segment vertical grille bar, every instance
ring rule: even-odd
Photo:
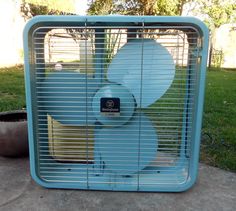
[[[142,24],[142,32],[143,36],[142,37],[141,54],[141,66],[140,68],[141,72],[140,76],[141,80],[140,91],[140,105],[142,105],[142,95],[143,89],[142,85],[144,84],[142,84],[143,78],[143,62],[144,56],[143,58],[144,48],[144,34],[145,24],[143,19]],[[138,170],[140,167],[140,153],[141,147],[140,143],[141,135],[142,126],[141,121],[142,121],[141,118],[141,114],[139,111],[139,134],[138,151]],[[138,185],[137,189],[139,190],[140,177],[139,171],[138,173]]]
[[[88,68],[87,49],[88,46],[87,45],[88,36],[87,25],[87,19],[85,19],[85,71],[86,75],[85,77],[86,81],[85,79],[86,87],[86,151],[87,167],[87,172],[86,170],[87,178],[86,177],[87,185],[87,189],[89,189],[89,170],[88,153],[89,155],[88,148],[88,93],[87,95],[88,91]]]

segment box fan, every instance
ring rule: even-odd
[[[207,59],[208,37],[208,30],[202,22],[196,19],[183,17],[113,16],[40,16],[32,19],[26,26],[24,34],[25,70],[30,153],[31,176],[41,185],[50,188],[64,188],[127,191],[170,191],[174,192],[188,190],[196,181],[198,163],[200,135],[203,106],[205,71]]]

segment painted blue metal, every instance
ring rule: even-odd
[[[200,20],[193,18],[180,17],[118,16],[89,16],[85,17],[75,16],[40,16],[32,19],[26,26],[24,32],[25,74],[26,93],[28,120],[29,141],[30,147],[30,163],[31,175],[38,184],[48,188],[61,188],[103,190],[130,191],[148,191],[175,192],[184,191],[190,188],[194,183],[197,177],[197,172],[199,155],[200,139],[204,95],[205,73],[208,50],[208,31],[206,27]],[[97,162],[96,164],[60,163],[51,161],[50,166],[45,162],[43,167],[48,168],[53,167],[64,168],[60,172],[56,171],[51,171],[45,175],[39,168],[39,160],[40,158],[38,140],[40,140],[37,123],[45,123],[45,120],[37,120],[40,106],[47,109],[47,113],[63,124],[67,124],[67,120],[73,117],[67,115],[71,110],[65,109],[66,105],[70,105],[69,100],[67,103],[67,97],[71,97],[71,91],[74,98],[73,92],[84,92],[84,86],[82,85],[86,80],[86,87],[91,87],[94,94],[96,89],[88,77],[76,72],[76,79],[70,72],[66,72],[67,76],[73,80],[76,84],[71,87],[69,92],[61,96],[48,94],[52,92],[56,93],[58,84],[63,88],[60,83],[60,77],[63,72],[55,73],[45,76],[45,80],[35,81],[36,67],[35,63],[44,63],[43,58],[34,58],[34,32],[41,27],[68,26],[83,26],[86,21],[86,26],[96,26],[96,23],[103,24],[107,26],[127,27],[135,24],[150,23],[158,25],[156,26],[170,25],[187,27],[192,27],[199,35],[203,47],[198,53],[198,62],[196,65],[197,71],[194,73],[196,77],[197,89],[195,90],[194,109],[192,116],[192,126],[191,135],[191,152],[189,159],[184,152],[184,143],[181,147],[181,156],[178,163],[175,167],[157,167],[147,166],[157,153],[157,135],[151,123],[146,123],[150,131],[148,133],[140,131],[141,137],[140,143],[137,143],[137,133],[129,137],[127,132],[132,127],[138,127],[135,120],[130,122],[119,128],[103,128],[98,124],[96,128],[96,135],[98,140],[108,133],[114,134],[117,130],[122,130],[123,134],[119,136],[122,144],[122,148],[113,149],[115,142],[106,142],[107,147],[112,149],[104,153],[97,152],[95,156],[101,156],[103,160],[115,154],[124,154],[126,150],[125,145],[126,141],[131,145],[138,144],[141,151],[141,156],[145,157],[145,151],[142,151],[142,145],[149,144],[151,146],[149,154],[151,158],[142,159],[137,163],[137,159],[129,161],[137,167],[124,169],[124,172],[119,172],[116,167],[117,161],[106,159],[107,166],[102,163]],[[76,108],[77,116],[81,118],[78,122],[75,117],[75,125],[79,125],[87,123],[92,124],[94,120],[86,119],[84,114],[85,110]],[[41,95],[42,98],[47,97],[48,103],[37,104],[36,93],[36,92],[46,89],[49,93]],[[160,184],[158,181],[171,179],[176,176],[177,184]],[[64,182],[58,179],[68,174],[68,169],[72,170],[73,174],[70,178],[70,181]],[[55,107],[62,105],[64,114],[59,117],[59,113],[55,113]],[[102,74],[102,67],[95,67],[97,75],[101,78]],[[57,104],[49,100],[57,96],[59,101],[64,101]],[[90,103],[86,101],[78,101],[77,107]],[[136,84],[134,86],[124,82],[127,87],[134,91]],[[187,120],[188,110],[186,104],[184,114],[184,119]],[[188,123],[183,128],[183,133],[187,133]],[[151,135],[150,142],[145,142],[147,135]],[[130,177],[130,174],[139,170],[139,174]],[[129,103],[134,104],[133,98],[128,97]],[[145,118],[145,122],[149,122],[143,113],[140,119]],[[39,91],[36,87],[37,83],[41,84]],[[125,165],[125,160],[121,160],[120,164]],[[129,120],[134,112],[130,110],[130,113]],[[55,79],[57,79],[54,84],[52,83],[47,84]],[[172,78],[173,71],[172,66],[170,74]],[[46,70],[41,65],[42,73]],[[96,117],[96,105],[96,101],[94,107]],[[186,173],[182,174],[187,168],[187,180]],[[84,93],[78,97],[84,98]],[[53,175],[54,181],[49,180]],[[148,101],[144,107],[150,105]],[[87,109],[91,112],[90,105]],[[93,166],[98,165],[98,170]],[[99,140],[96,144],[99,148]],[[96,59],[101,61],[101,57]],[[123,79],[118,81],[123,83]],[[146,127],[143,124],[141,128]],[[171,66],[174,64],[170,61]],[[133,120],[138,116],[134,116]]]
[[[95,79],[101,82],[99,83],[102,84],[104,77],[103,73],[104,65],[104,54],[105,54],[104,50],[105,40],[105,36],[104,29],[102,29],[100,28],[95,30],[95,64],[94,63],[95,69]]]

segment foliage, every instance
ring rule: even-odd
[[[55,15],[72,14],[74,11],[74,7],[73,0],[50,0],[46,1],[42,0],[23,0],[21,6],[21,10],[22,16],[26,19],[32,18],[33,16],[40,15]]]
[[[217,50],[213,48],[212,50],[211,65],[214,65],[212,66],[220,68],[222,64],[223,58],[224,57],[223,52],[222,50]]]
[[[183,7],[185,3],[192,1],[190,0],[158,0],[156,3],[158,9],[157,10],[157,15],[171,15],[169,16],[179,15],[179,16],[181,15],[183,11]]]
[[[90,1],[90,6],[88,12],[91,15],[101,15],[112,14],[133,15],[181,15],[183,9],[183,5],[187,2],[192,1],[190,0],[98,0],[94,1]]]
[[[236,21],[236,1],[234,0],[227,0],[223,1],[219,0],[208,0],[210,1],[202,0],[198,0],[198,1],[201,6],[201,11],[202,13],[207,15],[205,21],[210,28],[212,29],[217,28],[223,24],[232,22]]]
[[[105,15],[112,14],[114,9],[113,6],[113,0],[98,0],[94,1],[90,1],[90,7],[88,13],[91,15]]]
[[[45,6],[49,8],[49,10],[56,10],[66,12],[74,12],[74,0],[46,0],[48,1],[42,0],[23,0],[27,3],[31,3],[30,4]]]
[[[219,0],[98,0],[92,1],[90,0],[88,13],[91,15],[104,15],[111,14],[134,15],[167,15],[172,16],[177,15],[181,15],[183,11],[183,6],[188,3],[195,5],[193,9],[198,14],[203,14],[205,21],[212,30],[218,27],[223,24],[232,22],[236,20],[236,0],[227,0],[223,1]]]

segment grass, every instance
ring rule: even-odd
[[[209,70],[207,73],[206,92],[202,134],[201,157],[201,161],[211,165],[236,172],[236,71],[228,70],[220,70],[215,68]],[[25,108],[25,98],[24,85],[23,66],[18,66],[20,67],[4,68],[0,69],[0,111],[15,110]]]
[[[218,71],[212,70],[207,72],[206,92],[205,99],[204,113],[202,135],[202,142],[201,159],[205,162],[211,165],[236,172],[236,71],[230,71],[222,70]]]
[[[16,66],[18,67],[6,68],[1,68],[0,71],[0,111],[5,111],[22,109],[26,107],[25,100],[24,78],[23,71],[23,67],[21,66]]]

